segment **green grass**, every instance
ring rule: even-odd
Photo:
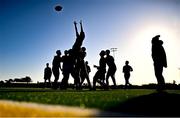
[[[16,88],[12,88],[4,89],[0,88],[0,99],[5,99],[19,101],[23,101],[40,103],[47,104],[65,105],[72,106],[78,106],[84,108],[97,108],[103,110],[105,110],[116,105],[125,101],[131,98],[137,97],[143,95],[147,95],[152,93],[156,91],[155,90],[141,89],[133,89],[127,90],[119,89],[106,91],[100,90],[95,91],[81,90],[83,91],[69,90],[65,91],[46,89],[26,88],[20,89]],[[180,94],[180,91],[176,90],[170,90],[172,91],[168,91],[168,92]]]

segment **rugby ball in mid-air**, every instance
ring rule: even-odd
[[[60,12],[62,10],[62,6],[58,5],[57,5],[54,7],[55,11]]]

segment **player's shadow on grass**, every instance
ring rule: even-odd
[[[154,93],[147,95],[142,96],[130,99],[123,103],[119,104],[118,105],[113,107],[107,110],[111,111],[116,112],[121,112],[129,114],[133,114],[136,116],[172,116],[180,116],[180,110],[179,112],[180,102],[180,94],[176,94],[163,92],[164,93]]]

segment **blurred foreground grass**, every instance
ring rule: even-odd
[[[179,111],[175,108],[180,105],[179,99],[180,97],[180,90],[166,90],[166,92],[161,93],[157,93],[156,90],[150,89],[131,89],[127,90],[121,89],[117,89],[106,91],[101,90],[93,91],[83,90],[79,91],[73,90],[67,90],[65,91],[48,89],[30,88],[0,88],[0,117],[12,116],[23,117],[50,117],[48,116],[58,117],[62,116],[64,117],[68,116],[73,117],[77,117],[84,116],[82,117],[113,116],[167,116],[180,116]],[[156,112],[160,109],[164,109],[162,110],[167,112],[160,112],[162,113]],[[151,109],[153,106],[157,106],[155,108]],[[176,105],[176,107],[173,106]]]
[[[0,100],[0,109],[1,107],[0,113],[0,117],[89,117],[96,116],[101,113],[99,110],[93,109],[85,109],[77,107],[70,107],[59,105],[46,105],[37,103],[21,102],[5,100]]]
[[[19,101],[33,102],[38,103],[49,104],[62,105],[73,106],[77,106],[81,108],[96,108],[102,110],[107,110],[107,109],[125,101],[131,98],[137,97],[143,95],[151,94],[152,93],[156,91],[154,90],[140,89],[132,89],[126,90],[122,89],[118,89],[106,91],[100,90],[95,91],[81,90],[83,91],[69,90],[64,91],[58,90],[47,89],[29,88],[31,89],[25,88],[1,88],[0,91],[0,99]]]

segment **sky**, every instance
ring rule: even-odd
[[[122,71],[124,65],[127,59],[134,70],[131,74],[130,83],[138,85],[153,83],[157,83],[154,73],[153,63],[151,55],[151,38],[158,34],[161,35],[160,39],[163,40],[167,58],[168,68],[164,68],[163,74],[167,83],[172,83],[174,79],[179,85],[180,81],[180,55],[180,13],[180,0],[0,0],[0,80],[6,80],[12,78],[21,78],[26,76],[30,76],[34,82],[40,82],[44,81],[43,78],[44,70],[46,63],[50,63],[50,68],[52,65],[52,61],[55,54],[56,50],[60,49],[63,53],[65,49],[71,49],[76,37],[73,22],[82,20],[84,29],[86,36],[83,45],[87,50],[87,57],[84,59],[88,61],[92,71],[90,74],[90,80],[92,83],[92,79],[97,69],[92,67],[99,64],[99,52],[106,49],[117,48],[117,51],[111,53],[114,57],[117,68],[116,77],[117,84],[124,84],[124,77]],[[63,8],[61,12],[56,12],[53,7],[58,4],[62,6]],[[52,76],[50,80],[54,81],[54,76]],[[73,82],[73,78],[70,78],[69,82]],[[61,73],[59,81],[63,78]],[[112,80],[109,78],[110,84],[112,84]],[[79,24],[78,29],[80,30]]]

